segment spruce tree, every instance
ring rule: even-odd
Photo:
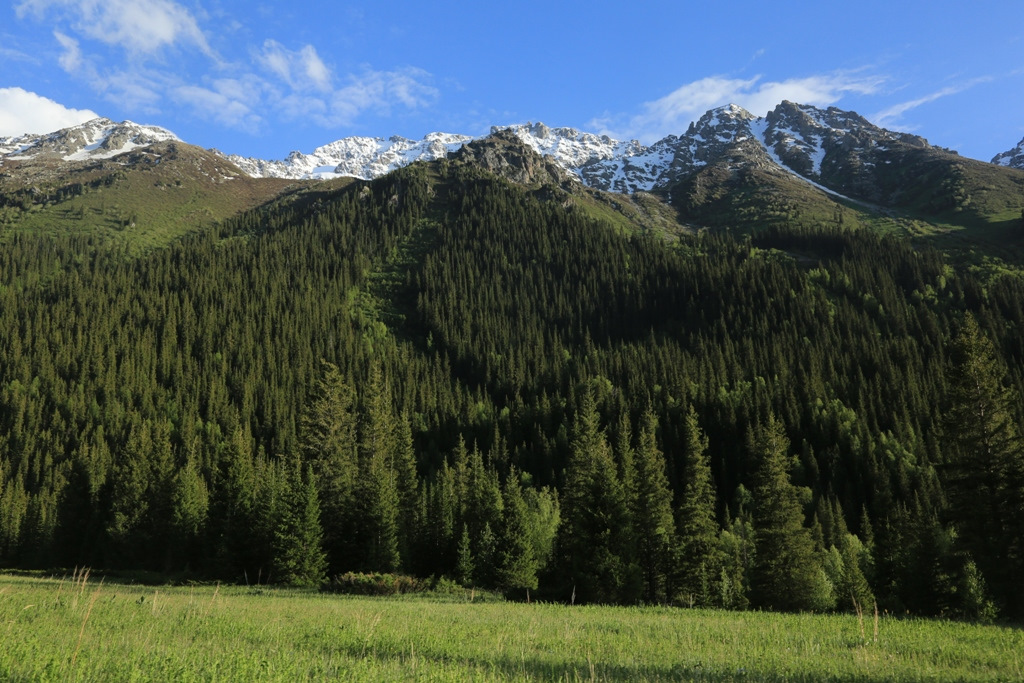
[[[419,497],[419,480],[410,419],[407,414],[398,418],[398,431],[395,448],[394,464],[398,502],[398,544],[402,567],[408,573],[413,570],[415,560],[413,551],[418,534],[417,508]]]
[[[536,589],[538,584],[537,575],[538,566],[530,533],[529,511],[524,500],[519,480],[519,473],[513,468],[506,479],[503,495],[504,508],[503,521],[498,544],[496,582],[498,588],[505,591],[513,592]]]
[[[283,498],[278,508],[273,537],[273,575],[276,582],[297,586],[315,587],[324,582],[327,563],[322,545],[323,535],[320,520],[319,498],[312,469],[284,472],[282,478],[285,488]],[[294,469],[295,463],[284,467]]]
[[[562,552],[562,575],[578,601],[589,602],[632,601],[638,594],[636,571],[628,554],[628,510],[609,445],[601,427],[592,392],[589,387],[583,392],[575,419],[563,497],[563,523],[559,533]]]
[[[457,550],[457,555],[455,569],[455,578],[458,583],[464,586],[470,586],[473,584],[475,572],[475,565],[472,552],[468,527],[463,524],[462,533]]]
[[[676,555],[676,532],[671,503],[672,495],[669,488],[664,455],[658,446],[656,437],[657,419],[649,408],[643,415],[633,460],[635,475],[632,521],[637,560],[643,576],[643,598],[651,604],[667,601],[668,580]]]
[[[194,457],[191,453],[184,466],[174,476],[171,494],[172,513],[171,518],[172,535],[167,544],[173,549],[171,569],[187,568],[197,570],[202,559],[201,552],[208,519],[209,493],[205,482],[200,475]]]
[[[365,539],[363,548],[364,558],[363,567],[370,571],[390,572],[399,569],[401,563],[399,545],[399,507],[398,482],[394,464],[396,447],[395,422],[390,387],[379,363],[373,363],[366,393],[364,417],[360,437],[360,504],[362,513],[358,529]]]
[[[1024,598],[1020,597],[1020,580],[1024,573],[1024,523],[1021,519],[1024,508],[1024,446],[1017,428],[1015,408],[1019,403],[1002,381],[1004,373],[993,344],[982,332],[973,316],[968,314],[954,343],[952,357],[953,363],[949,405],[945,420],[946,462],[942,469],[949,501],[949,515],[958,529],[957,544],[977,565],[986,582],[1003,604],[1015,613],[1024,613]]]
[[[359,474],[357,429],[357,417],[355,411],[355,392],[334,364],[320,360],[320,375],[301,418],[300,426],[301,448],[307,462],[312,464],[319,483],[325,547],[332,572],[339,572],[352,566],[354,526],[358,521],[356,497]]]
[[[150,502],[146,494],[150,483],[150,457],[153,446],[149,424],[145,422],[133,426],[110,481],[110,517],[106,529],[110,540],[107,562],[116,567],[141,567],[152,561],[144,556],[151,536],[146,525],[150,510]]]
[[[716,519],[716,494],[707,452],[708,440],[701,430],[695,410],[691,406],[686,416],[684,426],[684,472],[685,480],[678,510],[679,530],[679,559],[677,568],[676,595],[688,604],[708,605],[714,601],[713,586],[720,581],[722,568],[718,523]]]
[[[754,520],[756,553],[751,584],[751,602],[758,607],[781,610],[807,610],[827,608],[833,596],[827,594],[827,586],[819,555],[815,551],[810,530],[804,526],[804,515],[798,489],[790,480],[791,460],[789,445],[781,423],[773,415],[755,438],[754,456],[760,463],[754,495]]]

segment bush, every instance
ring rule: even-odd
[[[347,594],[362,595],[391,595],[426,592],[432,589],[429,582],[415,577],[386,573],[359,573],[349,572],[335,577],[322,587],[321,591]]]

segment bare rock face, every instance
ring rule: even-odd
[[[552,184],[565,187],[570,185],[577,180],[550,157],[543,157],[527,145],[511,130],[497,130],[486,138],[467,143],[449,156],[454,161],[474,164],[516,183],[531,186]]]

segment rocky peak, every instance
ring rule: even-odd
[[[443,158],[450,152],[473,138],[469,136],[441,133],[430,133],[421,140],[414,140],[396,135],[386,139],[381,137],[374,138],[357,136],[340,139],[317,148],[310,155],[293,150],[284,161],[272,161],[231,155],[226,158],[253,177],[270,177],[300,179],[326,179],[345,176],[367,179],[375,178],[419,160],[428,161]]]
[[[1020,169],[1024,170],[1024,139],[1022,139],[1015,148],[997,155],[991,160],[991,163],[1002,166]]]
[[[26,135],[15,138],[0,138],[0,155],[12,160],[61,161],[81,161],[110,158],[137,148],[165,141],[178,139],[172,132],[155,126],[146,126],[127,121],[117,123],[106,118],[96,118],[81,124],[44,135]]]
[[[543,157],[522,139],[512,129],[500,129],[495,131],[488,137],[466,143],[448,156],[454,161],[476,165],[513,182],[526,185],[543,185],[552,184],[565,187],[572,184],[578,180],[550,157]]]

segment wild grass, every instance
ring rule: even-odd
[[[856,615],[789,615],[658,608],[571,607],[562,605],[470,602],[467,595],[452,595],[449,600],[359,598],[304,591],[229,586],[159,587],[101,583],[81,575],[62,580],[0,576],[0,679],[24,681],[160,681],[425,680],[674,680],[871,681],[1020,680],[1024,674],[1024,632],[1015,629],[939,621],[880,618],[876,638]]]

